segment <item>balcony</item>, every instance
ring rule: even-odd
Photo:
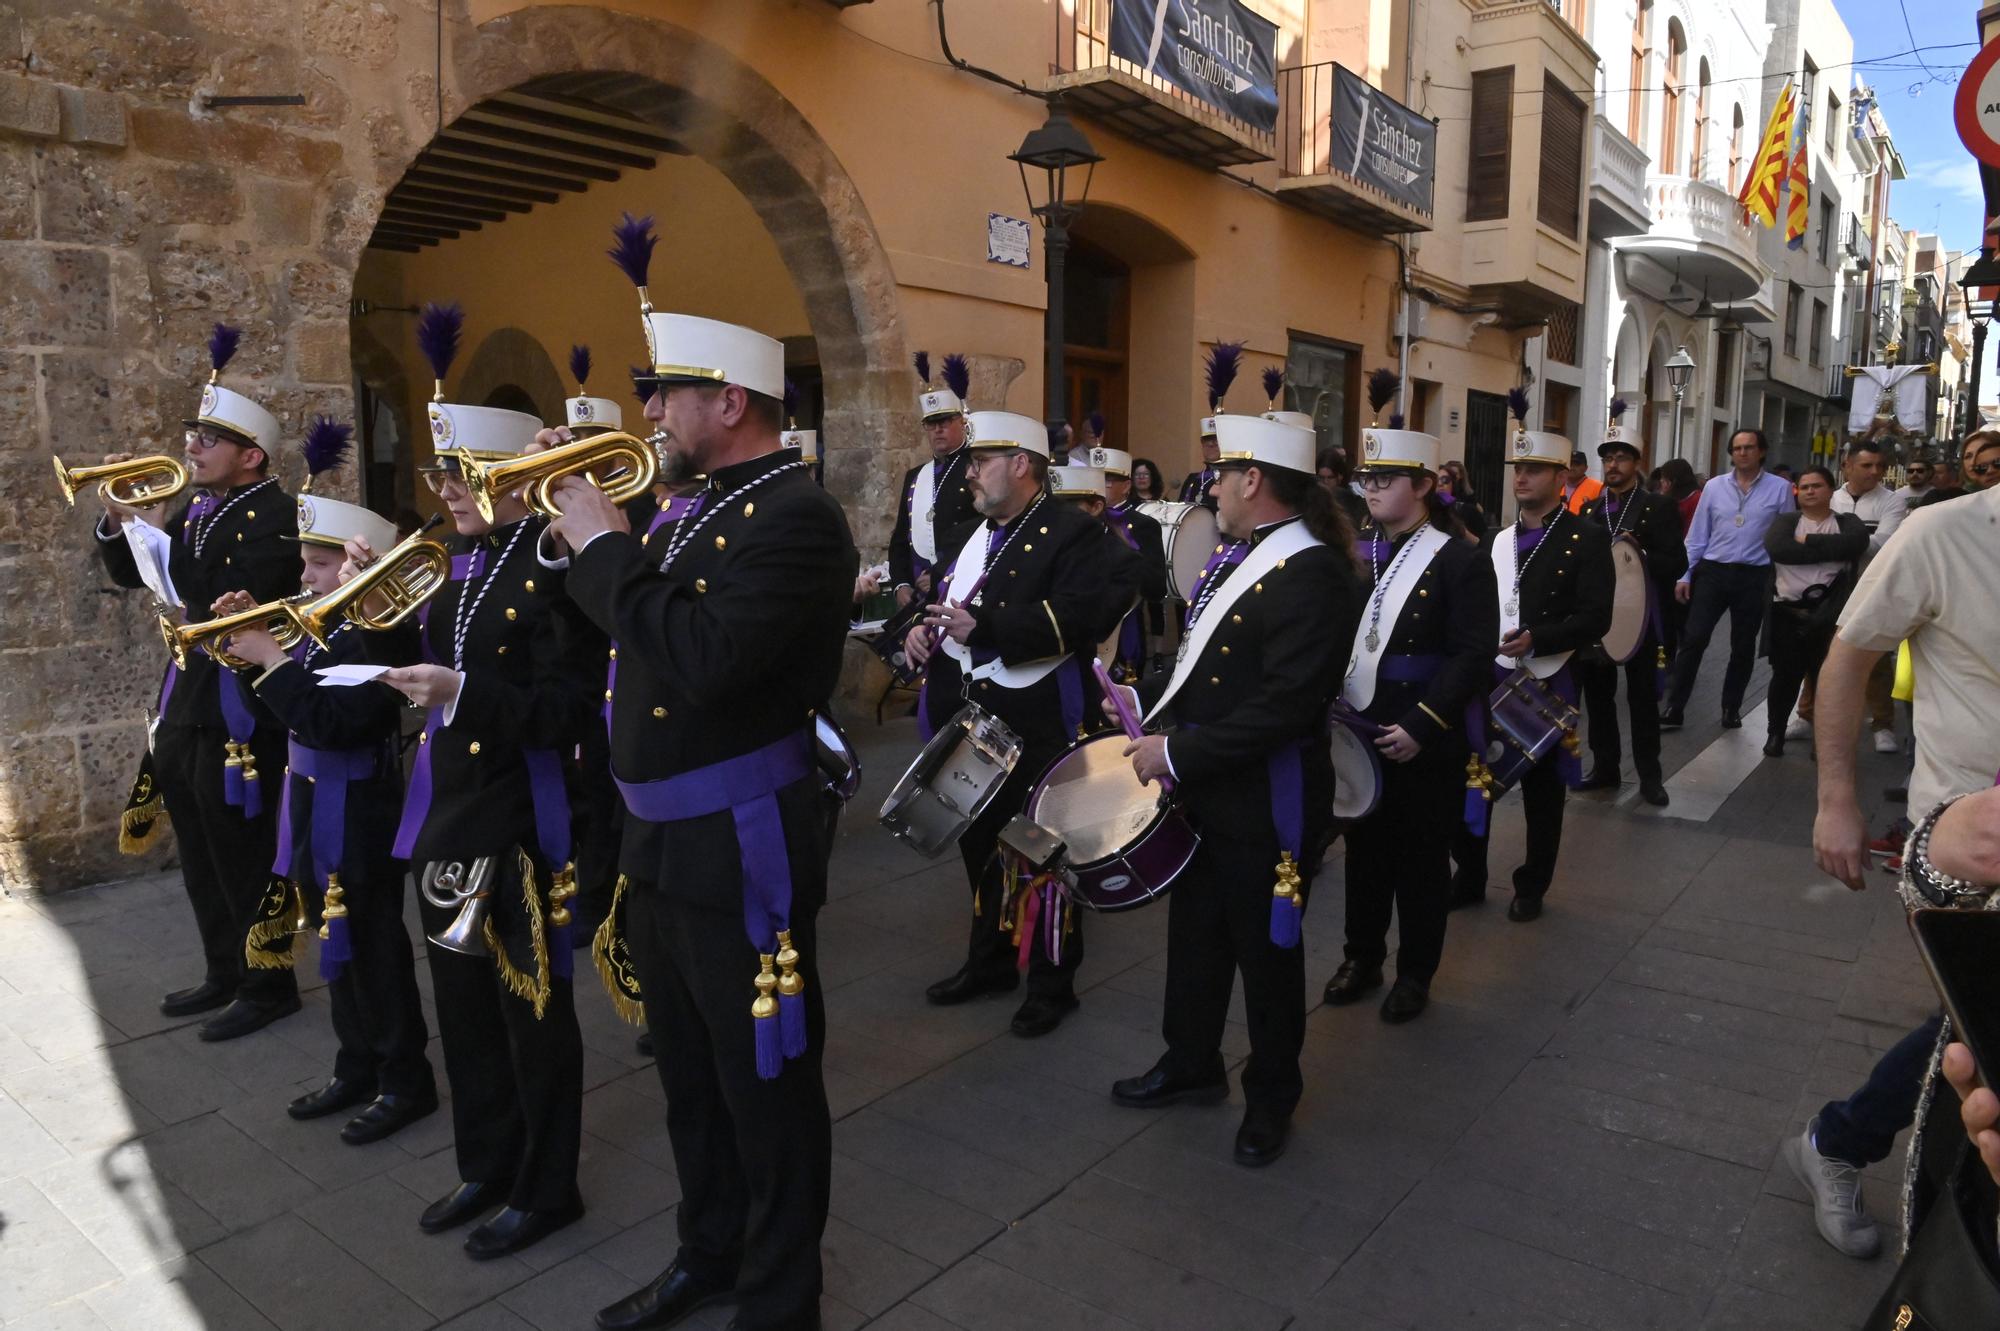
[[[1678,273],[1682,282],[1691,289],[1704,290],[1716,305],[1745,301],[1761,292],[1765,276],[1753,224],[1745,220],[1733,195],[1708,181],[1683,176],[1649,174],[1644,185],[1651,227],[1643,234],[1624,236],[1615,242],[1619,252],[1641,255]]]
[[[1063,94],[1066,105],[1158,152],[1206,169],[1266,162],[1275,157],[1275,135],[1212,106],[1130,60],[1113,54],[1110,47],[1111,0],[1065,0],[1058,4],[1055,61],[1045,89]]]
[[[1590,231],[1593,236],[1605,239],[1644,233],[1652,222],[1646,194],[1646,178],[1650,157],[1600,114],[1594,116],[1590,185]]]
[[[1852,395],[1852,377],[1849,373],[1850,365],[1843,363],[1831,365],[1828,369],[1828,382],[1824,396],[1829,404],[1844,407],[1851,405]]]
[[[1387,153],[1374,152],[1367,162],[1336,149],[1339,136],[1335,126],[1336,86],[1355,77],[1332,62],[1277,70],[1279,96],[1278,167],[1277,197],[1282,201],[1368,234],[1384,236],[1431,230],[1431,209],[1405,202],[1355,173],[1362,170],[1388,178],[1429,200],[1435,179],[1435,133],[1415,150],[1424,160],[1424,173],[1406,173]],[[1401,104],[1363,83],[1364,96],[1369,103],[1383,103],[1391,117],[1403,122],[1414,118]],[[1362,107],[1363,133],[1369,128],[1368,105]],[[1373,152],[1364,143],[1361,152]]]

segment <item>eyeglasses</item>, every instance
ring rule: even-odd
[[[1358,478],[1358,483],[1365,491],[1381,491],[1390,488],[1396,480],[1409,478],[1410,473],[1381,471],[1369,471],[1361,474]]]
[[[1987,463],[1975,463],[1968,466],[1965,470],[1975,476],[1984,477],[2000,471],[2000,462],[1991,462]]]
[[[461,495],[468,492],[462,475],[458,470],[439,467],[419,469],[428,489],[435,495],[441,497],[448,497],[448,492]]]
[[[240,441],[204,431],[190,430],[184,434],[184,446],[206,452],[224,444],[240,447],[245,447]]]

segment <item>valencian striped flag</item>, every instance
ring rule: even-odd
[[[1779,196],[1786,172],[1795,111],[1795,90],[1788,79],[1775,103],[1771,117],[1738,197],[1747,215],[1757,218],[1767,226],[1776,226]]]
[[[1802,250],[1805,244],[1809,221],[1808,149],[1803,124],[1798,137],[1797,149],[1791,160],[1788,176],[1787,224],[1786,233],[1788,249]]]

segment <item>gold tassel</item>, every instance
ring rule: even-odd
[[[789,930],[777,931],[778,951],[775,955],[775,961],[782,971],[777,983],[777,989],[780,994],[789,997],[796,997],[802,994],[805,987],[804,979],[795,972],[801,956],[792,943]]]
[[[532,864],[525,851],[517,852],[522,880],[523,901],[529,924],[531,947],[537,973],[532,977],[525,975],[514,965],[497,933],[490,914],[485,922],[484,938],[494,957],[503,983],[511,993],[530,1004],[537,1021],[544,1016],[550,992],[549,962],[544,933],[543,916],[535,886]]]
[[[125,810],[121,816],[117,847],[121,853],[128,855],[141,855],[152,845],[159,833],[159,822],[164,816],[164,802],[156,795],[140,804]]]
[[[323,941],[331,938],[329,922],[337,918],[344,917],[349,913],[344,905],[344,890],[340,884],[337,873],[329,873],[322,914],[322,924],[317,934]],[[302,918],[304,914],[302,905],[299,913]]]
[[[1294,906],[1302,906],[1301,880],[1289,851],[1281,851],[1281,856],[1275,870],[1274,897],[1286,899]]]
[[[621,874],[616,881],[610,911],[593,936],[592,955],[599,977],[618,1017],[634,1026],[645,1025],[646,1018],[639,983],[630,966],[626,941],[621,933],[619,907],[627,885],[627,878]]]
[[[549,910],[548,920],[552,927],[564,927],[572,923],[572,916],[566,904],[578,894],[573,863],[569,863],[554,871],[548,896]]]
[[[1663,644],[1657,648],[1656,668],[1663,670],[1668,667],[1668,659]]]
[[[778,1014],[778,1003],[774,993],[780,983],[774,971],[774,957],[770,954],[759,954],[760,972],[753,982],[758,994],[752,1005],[752,1017],[758,1020],[775,1020]]]

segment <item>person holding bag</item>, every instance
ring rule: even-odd
[[[1835,513],[1830,506],[1835,483],[1830,470],[1816,465],[1801,472],[1797,484],[1798,511],[1780,511],[1768,522],[1763,543],[1775,570],[1765,629],[1766,654],[1772,664],[1766,707],[1768,727],[1763,753],[1769,757],[1783,756],[1786,721],[1806,681],[1816,681],[1843,607],[1856,579],[1858,562],[1868,549],[1869,535],[1864,523],[1851,513]]]

